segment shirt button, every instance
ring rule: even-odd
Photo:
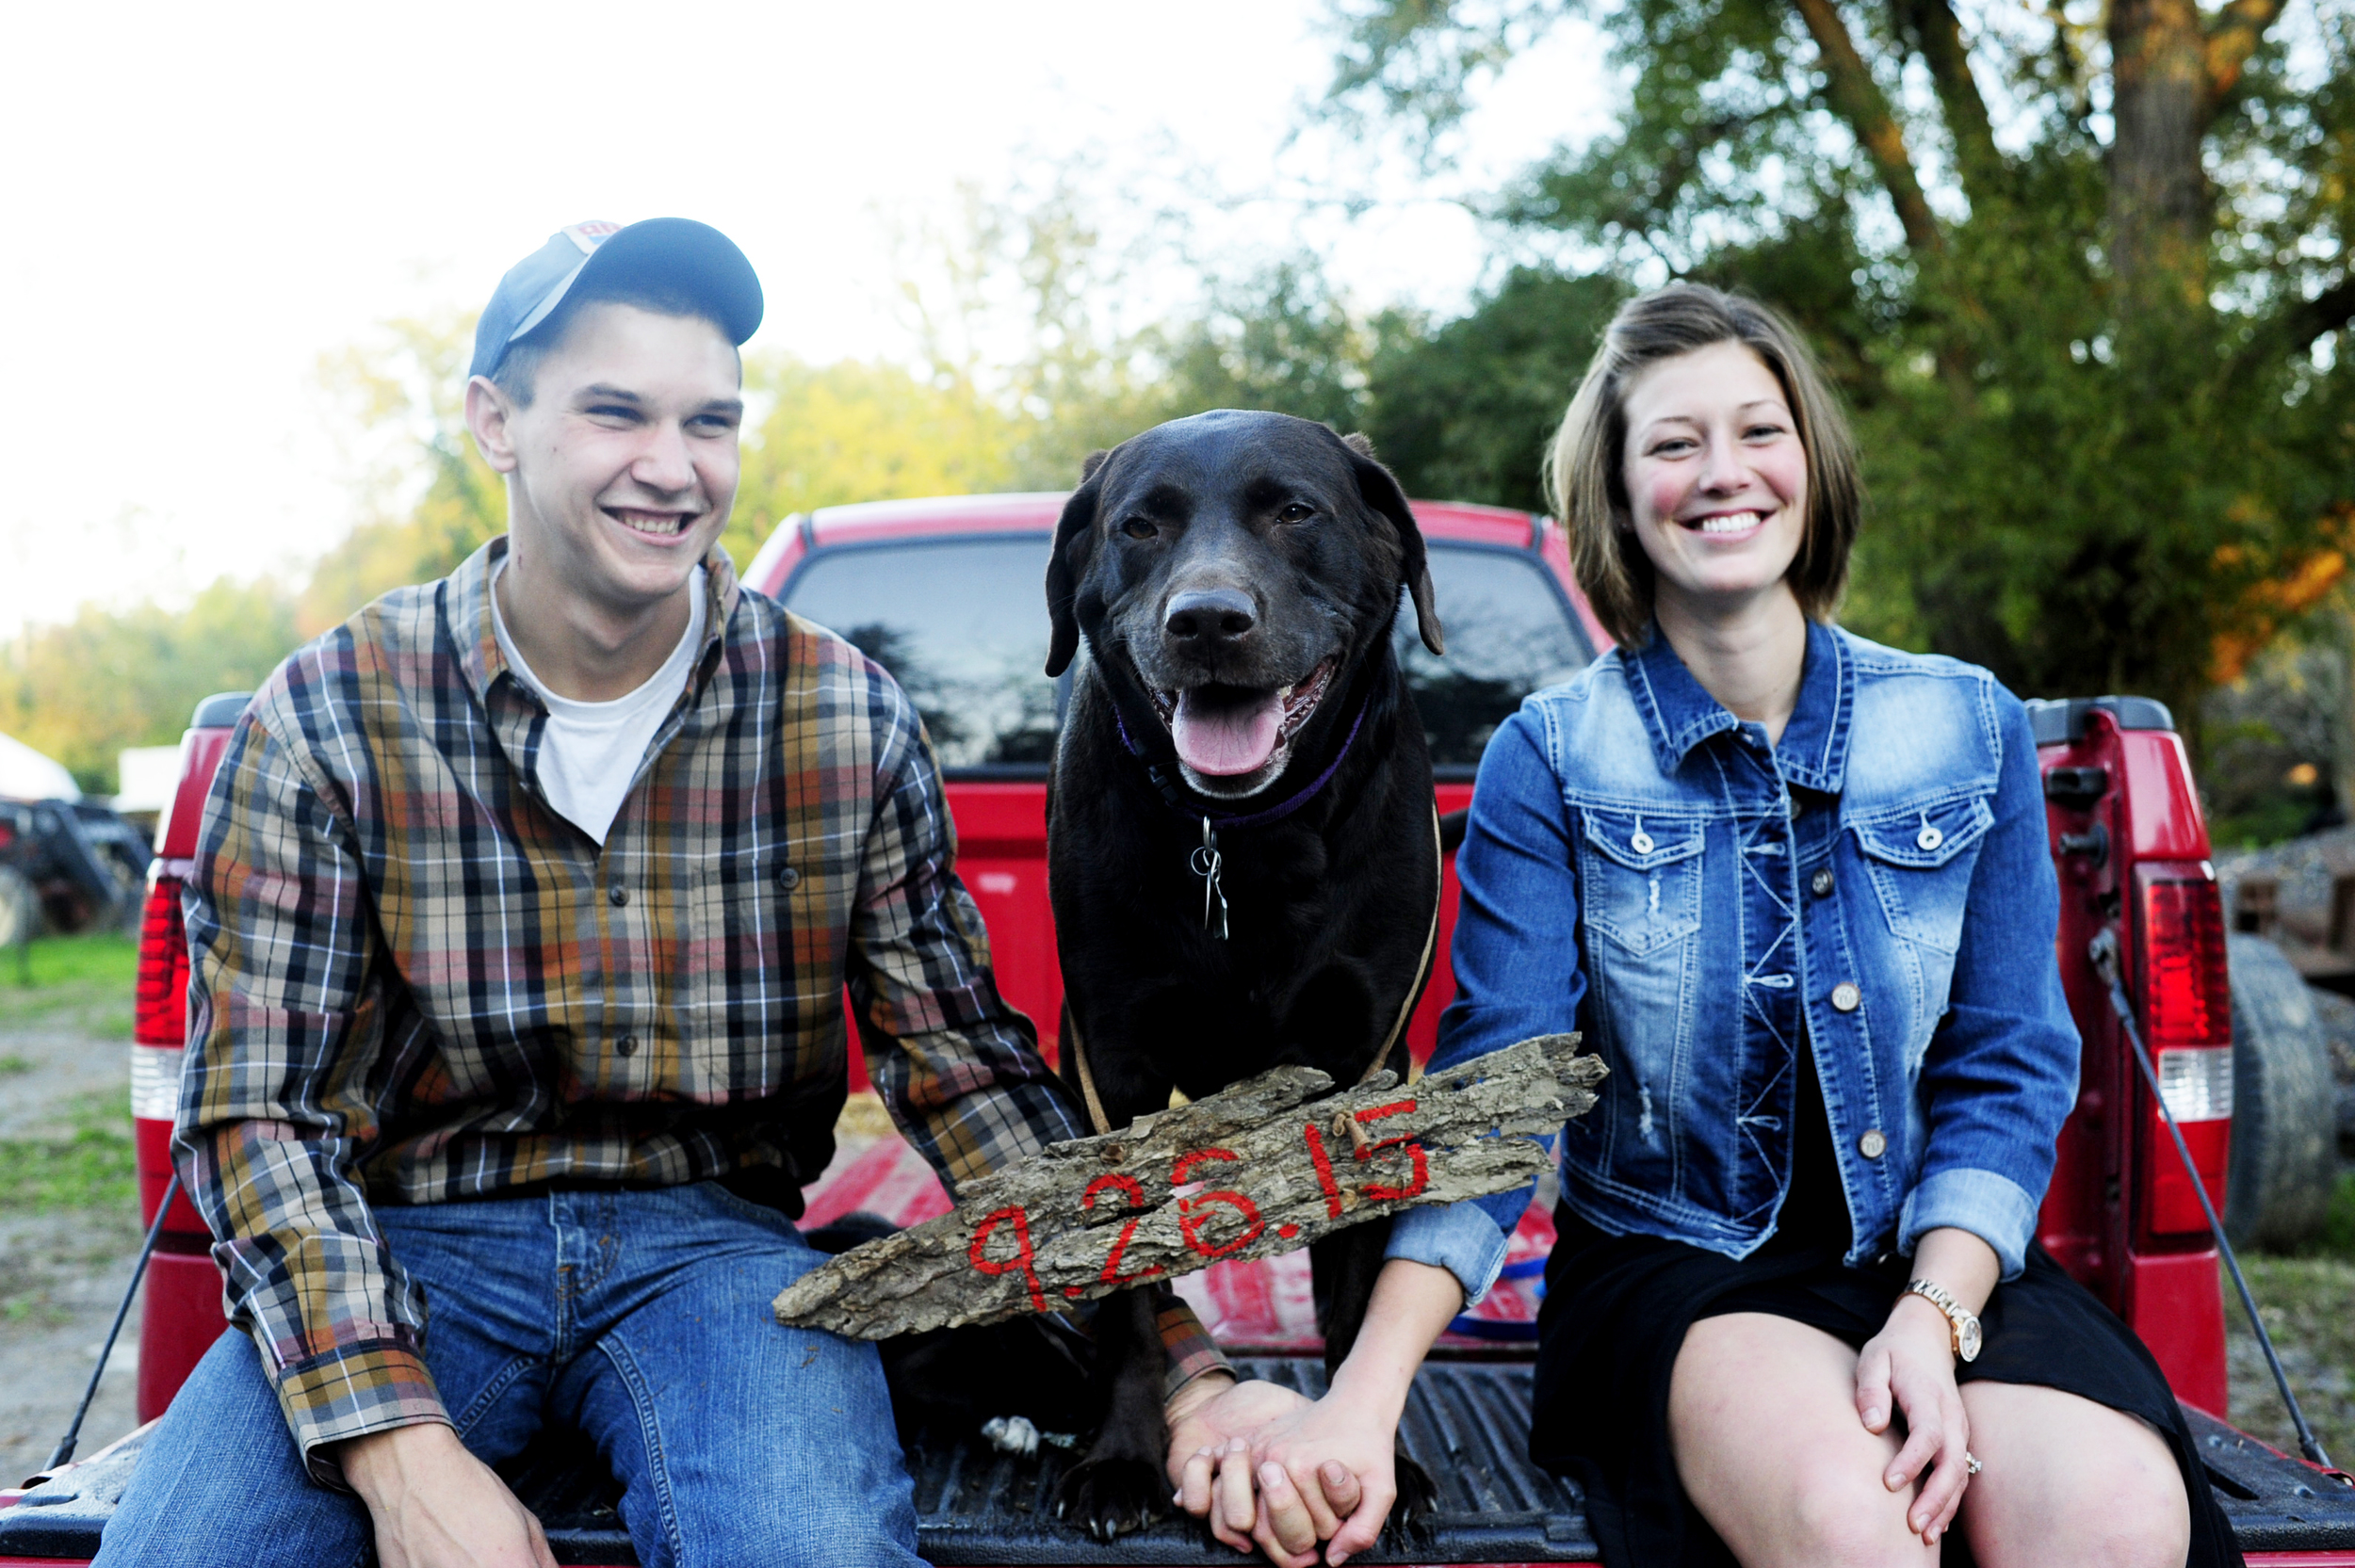
[[[609,897],[611,903],[616,906],[623,906],[627,904],[630,896],[626,887],[621,881],[615,881],[609,886]]]
[[[1859,1151],[1867,1159],[1878,1159],[1886,1152],[1887,1140],[1883,1133],[1877,1129],[1868,1129],[1859,1140]]]
[[[1812,893],[1819,897],[1830,895],[1835,885],[1835,880],[1832,871],[1826,867],[1817,871],[1813,874],[1811,883]]]
[[[635,1053],[638,1043],[634,1036],[624,1036],[616,1043],[616,1051],[620,1056],[628,1057]],[[1876,1139],[1878,1134],[1867,1135]]]
[[[1860,988],[1852,982],[1843,981],[1835,987],[1830,995],[1831,1006],[1837,1010],[1845,1013],[1854,1011],[1860,1006],[1861,994]]]
[[[780,889],[789,892],[798,886],[801,877],[797,869],[788,865],[780,866],[776,873],[775,880]]]

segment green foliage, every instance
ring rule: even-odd
[[[817,367],[785,356],[748,364],[747,392],[756,406],[765,399],[771,408],[745,439],[739,493],[723,542],[741,566],[785,516],[817,508],[857,502],[1011,489],[1017,422],[962,380],[947,375],[929,380],[900,366],[850,361]]]
[[[349,346],[321,359],[317,376],[323,388],[343,404],[351,428],[368,446],[360,479],[365,517],[345,539],[323,554],[300,597],[300,627],[305,638],[333,627],[389,589],[444,576],[506,526],[503,481],[477,453],[463,419],[465,369],[471,354],[474,316],[454,313],[386,322],[376,341]]]
[[[1485,82],[1548,26],[1576,15],[1602,30],[1624,91],[1616,130],[1540,162],[1492,201],[1496,219],[1612,279],[1648,285],[1681,276],[1744,289],[1777,304],[1801,323],[1854,412],[1875,504],[1845,618],[1868,633],[1986,662],[2023,692],[2143,689],[2183,707],[2301,606],[2288,589],[2342,533],[2355,489],[2355,397],[2335,346],[2355,297],[2343,249],[2355,193],[2355,60],[2347,0],[2316,0],[2295,70],[2288,47],[2232,14],[2209,19],[2187,163],[2119,144],[2089,108],[2140,89],[2111,78],[2084,27],[2055,17],[1950,9],[1943,0],[1805,8],[1794,0],[1369,0],[1340,12],[1336,105],[1408,131],[1435,156]],[[1444,388],[1552,380],[1557,406],[1576,381],[1559,344],[1511,340],[1525,308],[1513,283],[1406,354],[1426,359],[1453,335],[1462,363]],[[1388,394],[1377,372],[1375,405],[1421,422],[1387,445],[1420,479],[1426,451],[1477,447],[1511,417],[1493,404]],[[2131,150],[2140,174],[2213,197],[2166,207],[2115,173]]]
[[[121,613],[89,608],[68,622],[29,628],[0,655],[0,730],[61,761],[87,791],[112,792],[118,754],[123,748],[177,743],[197,702],[216,691],[254,687],[296,642],[296,617],[289,596],[273,581],[241,583],[223,578],[199,593],[187,609],[175,613],[149,604]]]
[[[1410,494],[1545,510],[1541,459],[1606,324],[1628,290],[1607,275],[1578,278],[1525,267],[1515,269],[1466,316],[1427,331],[1399,315],[1385,316],[1368,372],[1371,406],[1367,426],[1380,456],[1396,471]]]

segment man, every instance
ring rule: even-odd
[[[1021,1018],[997,994],[983,924],[953,870],[953,833],[917,715],[888,676],[845,642],[739,588],[719,540],[738,486],[741,346],[762,316],[760,285],[738,248],[701,223],[570,227],[505,275],[480,319],[465,403],[472,437],[507,486],[510,529],[441,582],[394,591],[287,659],[242,717],[216,779],[189,891],[190,1036],[174,1153],[215,1237],[233,1318],[154,1433],[105,1541],[100,1561],[354,1563],[372,1541],[386,1564],[549,1563],[539,1526],[494,1472],[550,1419],[583,1431],[624,1486],[623,1515],[642,1563],[914,1562],[915,1515],[874,1347],[776,1325],[767,1303],[817,1260],[794,1229],[802,1186],[826,1165],[846,1083],[846,982],[872,1074],[901,1129],[951,1186],[1082,1130]],[[1232,1378],[1190,1313],[1168,1312],[1174,1448],[1183,1454],[1226,1437],[1215,1402]],[[1227,1408],[1262,1415],[1275,1400],[1263,1384]]]

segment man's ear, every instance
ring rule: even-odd
[[[1425,544],[1407,502],[1392,473],[1375,459],[1372,442],[1365,434],[1354,432],[1340,439],[1349,451],[1362,498],[1368,506],[1390,521],[1402,543],[1401,577],[1416,608],[1421,641],[1434,655],[1444,654],[1443,631],[1437,614]]]
[[[1080,637],[1075,607],[1077,590],[1092,556],[1102,476],[1108,460],[1117,448],[1090,453],[1082,463],[1082,483],[1067,500],[1057,525],[1046,576],[1046,590],[1051,629],[1050,645],[1045,671],[1049,678],[1060,677],[1075,656]]]
[[[473,440],[486,463],[495,471],[505,475],[515,471],[517,461],[511,427],[514,408],[508,395],[484,376],[471,378],[465,392],[464,416]]]

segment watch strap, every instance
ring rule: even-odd
[[[1972,1332],[1979,1328],[1978,1317],[1967,1309],[1950,1293],[1934,1282],[1918,1278],[1908,1283],[1906,1293],[1923,1298],[1940,1310],[1949,1320],[1952,1350],[1959,1358],[1966,1361],[1974,1359],[1976,1351],[1976,1333],[1966,1334],[1966,1324]]]

